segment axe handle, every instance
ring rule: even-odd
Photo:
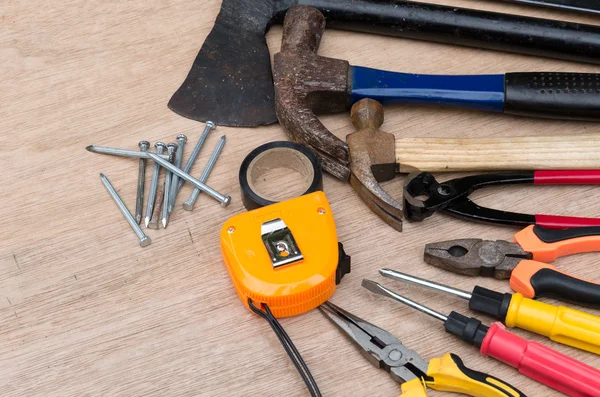
[[[490,138],[396,138],[395,145],[396,161],[402,174],[417,170],[428,172],[530,170],[600,169],[600,134],[585,134],[574,136],[494,137]]]
[[[310,5],[319,9],[326,15],[328,28],[356,31],[480,48],[591,63],[600,64],[600,26],[515,15],[411,1],[393,0],[297,0],[299,5]]]

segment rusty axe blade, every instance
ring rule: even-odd
[[[265,28],[269,25],[273,12],[271,1],[239,0],[223,0],[222,7],[213,28],[197,56],[186,79],[170,100],[168,105],[171,110],[184,117],[203,122],[210,120],[219,125],[243,127],[252,127],[275,123],[277,119],[275,114],[273,86],[270,58],[265,36]],[[250,16],[246,10],[254,14]]]

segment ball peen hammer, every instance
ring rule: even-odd
[[[364,98],[374,98],[385,104],[414,104],[468,108],[528,116],[567,119],[600,120],[600,74],[566,73],[511,73],[504,75],[483,75],[461,76],[425,75],[389,72],[350,65],[347,61],[319,56],[317,52],[325,26],[325,16],[315,8],[304,6],[296,6],[289,10],[285,18],[281,53],[275,54],[274,67],[276,109],[279,120],[294,140],[310,147],[320,155],[324,169],[340,179],[347,179],[349,175],[347,146],[327,130],[315,114],[346,111],[354,103]]]
[[[499,137],[487,138],[397,138],[392,134],[378,130],[384,120],[383,106],[377,101],[370,99],[363,99],[353,106],[351,112],[352,123],[358,131],[350,134],[346,137],[349,154],[350,183],[363,201],[388,224],[398,231],[402,229],[403,206],[384,191],[378,183],[393,179],[397,173],[408,173],[418,170],[425,172],[502,171],[519,170],[563,170],[600,169],[600,158],[596,155],[600,150],[600,134],[588,134],[578,135],[576,139],[564,136]]]

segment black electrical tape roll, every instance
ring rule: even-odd
[[[302,195],[312,193],[323,189],[323,180],[322,171],[319,160],[314,153],[304,146],[294,142],[284,141],[277,141],[262,145],[251,151],[241,164],[239,175],[239,179],[242,192],[242,200],[246,210],[251,210],[276,203],[274,199],[264,195],[260,195],[256,190],[255,185],[257,181],[266,171],[276,168],[288,168],[296,171],[306,178],[308,188]]]

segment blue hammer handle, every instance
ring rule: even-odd
[[[351,98],[352,104],[364,98],[372,98],[384,104],[401,104],[447,106],[538,117],[565,119],[600,120],[600,74],[568,73],[511,73],[504,75],[429,75],[392,72],[362,67],[351,66]]]

